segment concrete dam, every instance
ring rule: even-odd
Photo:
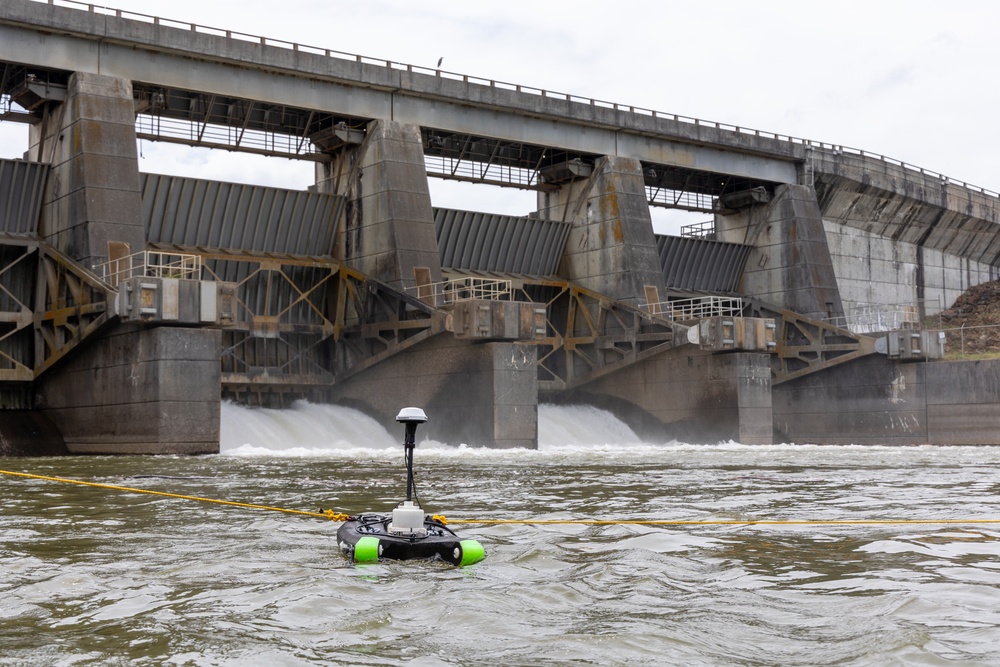
[[[1000,444],[1000,361],[944,361],[948,337],[923,325],[970,286],[1000,277],[1000,195],[868,152],[627,106],[73,3],[7,0],[0,9],[0,122],[26,123],[30,138],[22,160],[0,160],[0,453],[209,453],[218,451],[221,400],[280,408],[300,399],[353,406],[388,424],[402,405],[419,405],[432,416],[425,432],[434,440],[491,447],[536,447],[538,402],[584,402],[609,408],[643,434],[692,442],[910,444]],[[315,184],[301,191],[139,172],[136,144],[139,139],[305,160],[315,164]],[[518,216],[435,207],[427,181],[434,177],[535,191],[537,207]],[[654,234],[651,206],[701,212],[712,221],[673,236]]]

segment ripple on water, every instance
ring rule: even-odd
[[[437,562],[352,565],[336,551],[336,523],[310,518],[30,481],[0,479],[0,632],[4,638],[0,666],[75,664],[92,665],[616,665],[620,664],[773,665],[996,664],[1000,614],[995,595],[1000,584],[1000,533],[981,525],[711,526],[453,524],[463,537],[479,539],[488,550],[485,562],[460,570]],[[491,451],[420,443],[417,458],[419,498],[428,510],[456,518],[643,519],[967,519],[1000,517],[1000,448],[932,448],[694,445],[606,442],[595,445],[554,444],[538,452]],[[388,510],[399,500],[403,481],[398,445],[359,447],[348,441],[323,450],[290,454],[296,442],[283,442],[283,449],[232,456],[18,460],[23,470],[297,509]],[[330,416],[314,415],[317,429]]]

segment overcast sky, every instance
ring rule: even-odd
[[[441,57],[446,70],[853,147],[893,157],[991,190],[1000,191],[997,66],[1000,62],[1000,2],[989,0],[884,0],[817,2],[652,1],[618,0],[459,2],[297,0],[224,2],[211,0],[110,0],[107,6],[433,68]],[[310,163],[293,163],[144,142],[140,170],[299,188],[311,183]],[[431,180],[434,205],[523,214],[531,208],[534,194]],[[12,123],[0,123],[0,157],[19,157],[26,145],[26,130]]]

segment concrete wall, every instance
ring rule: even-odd
[[[927,392],[927,419],[928,443],[933,444],[1000,444],[1000,359],[978,361],[939,362],[924,364]]]
[[[1000,268],[991,266],[901,241],[896,241],[830,220],[824,220],[825,227],[837,280],[845,306],[849,311],[852,304],[859,303],[918,306],[918,301],[923,300],[926,306],[926,315],[932,315],[948,307],[969,287],[1000,277]]]
[[[773,397],[775,438],[780,441],[800,443],[901,445],[922,444],[1000,444],[1000,360],[908,363],[894,362],[880,356],[871,356],[774,387]]]
[[[816,151],[814,183],[823,217],[879,236],[1000,267],[1000,198],[922,170],[918,171],[873,156],[839,155],[826,151]]]
[[[218,330],[158,327],[147,329],[121,325],[76,354],[56,371],[45,375],[38,385],[38,409],[55,424],[63,435],[68,451],[80,454],[186,454],[217,453],[219,448],[220,410],[220,358],[221,334]]]
[[[393,357],[333,388],[334,401],[357,407],[375,416],[392,431],[396,415],[401,407],[414,406],[424,408],[429,422],[420,430],[424,437],[454,445],[464,444],[501,448],[516,447],[535,448],[537,444],[537,350],[536,346],[510,342],[467,343],[443,334]]]
[[[770,444],[772,440],[771,384],[769,355],[745,353],[711,355],[679,347],[590,383],[576,393],[582,397],[601,405],[601,397],[612,397],[637,407],[665,425],[664,433],[678,440],[695,443],[713,443],[731,440],[746,444]]]

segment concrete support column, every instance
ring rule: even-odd
[[[151,329],[120,325],[114,332],[90,344],[83,354],[76,355],[56,372],[44,376],[38,387],[39,409],[61,431],[69,453],[86,454],[197,454],[218,452],[220,427],[220,362],[221,334],[220,330],[156,327]]]
[[[334,387],[334,399],[377,416],[392,432],[395,416],[402,407],[415,406],[424,408],[430,418],[422,431],[426,437],[441,442],[495,448],[537,448],[537,346],[513,342],[471,343],[444,336],[438,336],[405,352],[395,355],[360,375]]]
[[[718,240],[754,245],[748,257],[740,284],[740,291],[769,303],[813,318],[842,317],[844,313],[824,226],[814,189],[806,186],[781,185],[768,205],[750,207],[730,215],[716,215],[715,222]]]
[[[47,185],[40,228],[41,235],[53,246],[88,268],[108,260],[109,243],[128,244],[117,248],[119,253],[144,251],[146,241],[143,221],[136,146],[135,115],[131,81],[93,74],[75,73],[69,78],[66,101],[48,112],[47,122],[31,128],[30,159],[51,163],[52,170]]]
[[[747,353],[689,355],[677,349],[631,366],[587,385],[583,399],[599,406],[610,398],[608,405],[618,413],[628,413],[624,402],[650,415],[665,426],[663,434],[682,441],[706,444],[732,440],[745,444],[771,444],[773,429],[771,391],[770,356],[765,354]]]
[[[634,306],[654,298],[658,301],[665,298],[663,274],[659,261],[639,160],[612,156],[599,158],[589,179],[568,184],[555,191],[540,193],[538,202],[541,216],[551,219],[572,221],[573,226],[559,270],[562,277]]]
[[[368,275],[398,289],[412,287],[418,274],[422,280],[433,282],[441,281],[441,271],[420,131],[419,127],[390,121],[377,120],[369,124],[365,138],[361,146],[345,148],[337,158],[317,166],[317,189],[322,192],[344,195],[349,200],[338,229],[335,256]]]

